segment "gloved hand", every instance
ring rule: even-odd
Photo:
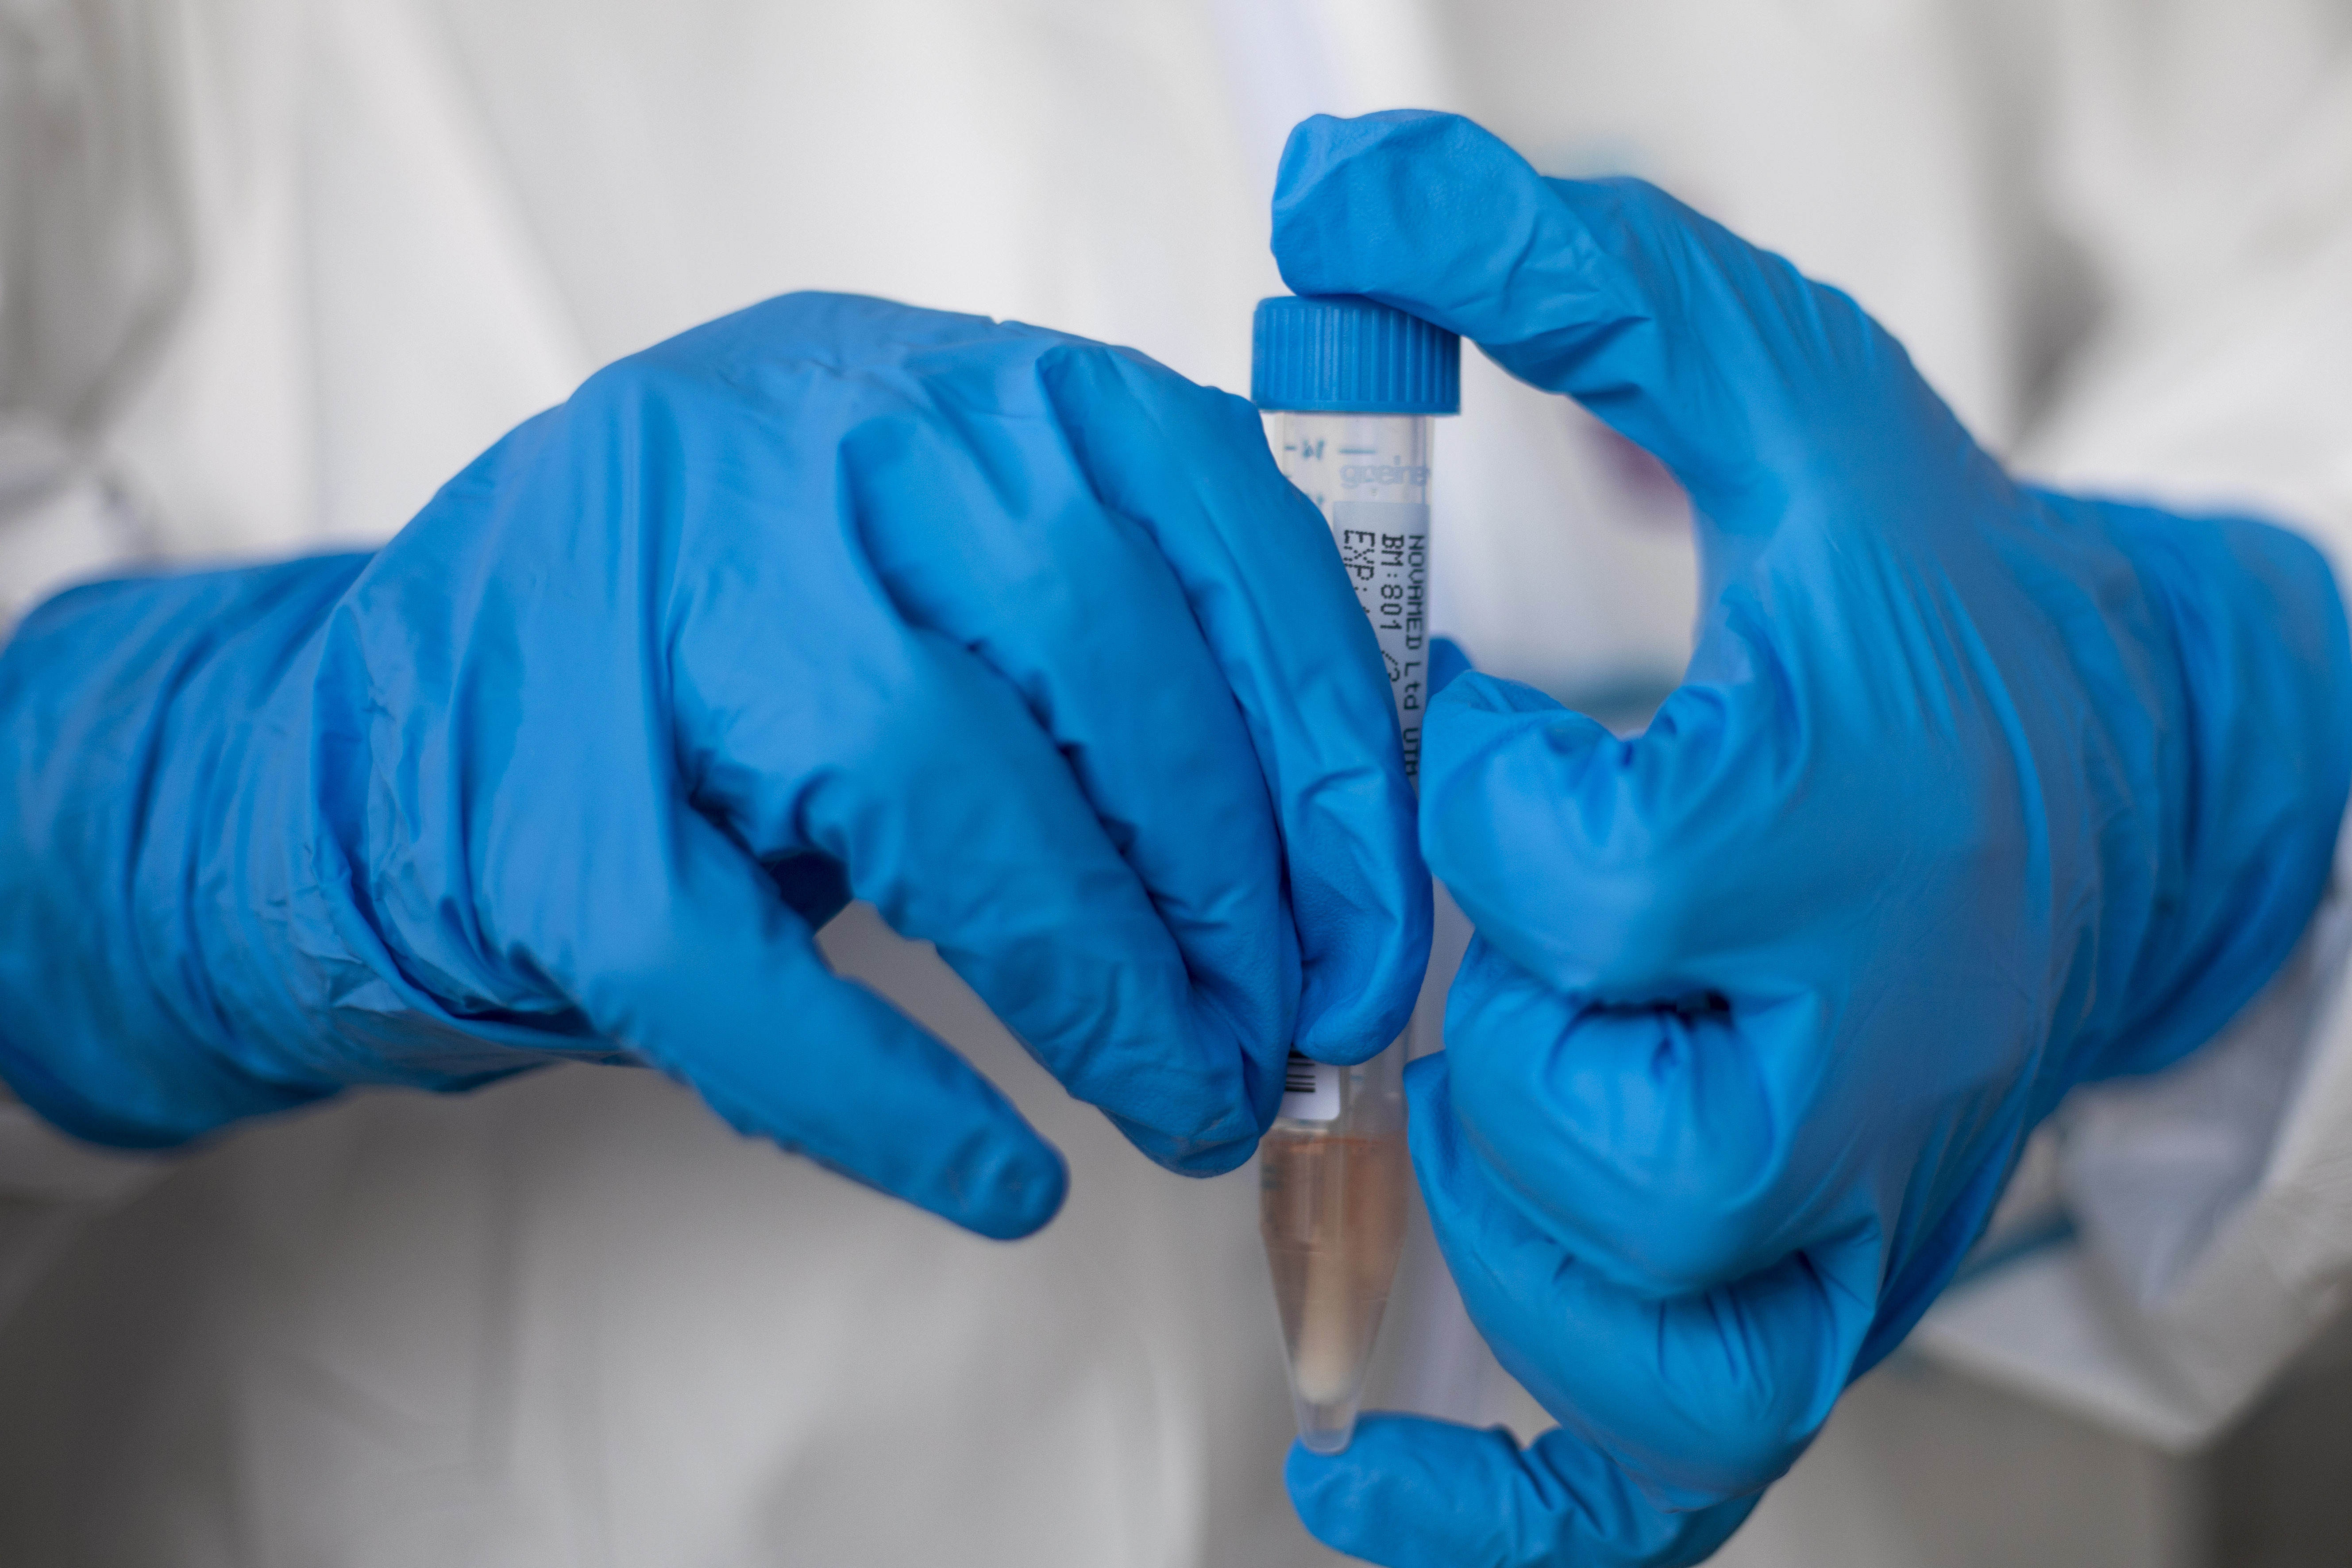
[[[1275,251],[1294,289],[1368,294],[1464,333],[1514,375],[1573,397],[1667,464],[1691,493],[1704,565],[1701,625],[1686,682],[1631,742],[1513,683],[1468,675],[1432,706],[1423,741],[1423,850],[1479,932],[1449,999],[1446,1051],[1410,1071],[1415,1164],[1444,1252],[1474,1319],[1507,1366],[1562,1424],[1533,1447],[1433,1422],[1374,1419],[1339,1458],[1293,1452],[1288,1479],[1307,1526],[1328,1543],[1389,1565],[1687,1563],[1707,1555],[1818,1429],[1842,1389],[1905,1336],[1979,1233],[2032,1128],[2075,1083],[2167,1065],[2217,1032],[2289,954],[2321,892],[2352,772],[2352,652],[2329,568],[2308,544],[2255,521],[2190,518],[2023,489],[1981,449],[1862,309],[1639,182],[1549,182],[1483,130],[1454,117],[1411,113],[1303,124],[1286,151],[1275,206]]]
[[[854,893],[940,953],[1059,1079],[1171,1167],[1213,1173],[1245,1160],[1278,1101],[1286,1047],[1359,1060],[1402,1026],[1424,963],[1429,912],[1393,715],[1376,646],[1316,509],[1279,476],[1250,406],[1130,353],[1044,331],[844,296],[772,300],[614,364],[478,458],[380,552],[80,588],[32,615],[0,659],[0,1074],[53,1122],[100,1142],[160,1146],[361,1082],[457,1089],[561,1056],[644,1061],[691,1084],[729,1121],[987,1235],[1024,1235],[1051,1217],[1066,1182],[1059,1156],[960,1057],[821,960],[811,933]]]

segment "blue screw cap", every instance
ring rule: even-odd
[[[1259,301],[1254,318],[1252,400],[1262,410],[1378,414],[1452,415],[1459,412],[1459,335],[1366,297],[1344,296],[1271,297]]]

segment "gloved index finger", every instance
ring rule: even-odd
[[[1286,281],[1300,294],[1364,294],[1461,332],[1521,380],[1572,396],[1668,464],[1714,521],[1724,523],[1779,464],[1817,458],[1834,433],[1823,431],[1807,383],[1832,362],[1847,371],[1909,367],[1900,349],[1851,300],[1638,181],[1549,181],[1494,135],[1460,116],[1401,110],[1346,121],[1318,115],[1296,128],[1284,153],[1273,205],[1275,253]]]
[[[1431,919],[1431,888],[1415,843],[1415,807],[1379,647],[1316,509],[1276,469],[1254,409],[1233,396],[1188,383],[1138,355],[1076,346],[1046,356],[1040,374],[1083,470],[1104,504],[1146,528],[1170,563],[1246,721],[1281,831],[1304,976],[1296,1041],[1301,1050],[1335,1061],[1361,1060],[1389,1044],[1408,1020],[1426,964]]]

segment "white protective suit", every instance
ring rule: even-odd
[[[0,619],[62,580],[138,557],[244,556],[382,539],[474,453],[601,363],[772,292],[828,287],[1034,321],[1139,346],[1195,379],[1244,387],[1251,303],[1281,288],[1265,245],[1275,155],[1297,117],[1412,104],[1475,115],[1553,174],[1642,174],[1862,299],[1987,441],[2033,475],[2189,505],[2255,506],[2352,559],[2352,5],[2341,0],[870,0],[858,5],[666,0],[0,0]],[[460,1098],[367,1093],[157,1163],[92,1153],[0,1110],[0,1562],[28,1566],[1003,1564],[1103,1568],[1318,1562],[1278,1485],[1289,1420],[1247,1173],[1198,1184],[1155,1170],[1031,1064],[940,964],[855,910],[826,933],[828,950],[969,1052],[1071,1158],[1068,1210],[1037,1239],[992,1245],[743,1140],[653,1073],[565,1068]],[[1914,1336],[1915,1352],[2172,1449],[2206,1442],[2331,1318],[2352,1259],[2352,1038],[2341,919],[2331,902],[2291,968],[2226,1039],[2159,1079],[2078,1095],[2011,1206],[2005,1234],[2032,1235],[2037,1199],[2062,1199],[2078,1232],[1957,1289]],[[1609,714],[1635,715],[1674,682],[1686,651],[1694,579],[1680,495],[1641,453],[1469,355],[1462,416],[1440,432],[1434,616],[1486,666]],[[1391,1397],[1462,1419],[1541,1419],[1470,1336],[1423,1236],[1412,1249],[1381,1373]],[[1795,1523],[1840,1511],[1853,1472],[1807,1461],[1724,1561],[1843,1563]]]

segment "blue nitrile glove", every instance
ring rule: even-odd
[[[53,1122],[101,1142],[160,1146],[362,1082],[457,1089],[559,1056],[640,1060],[691,1083],[729,1121],[990,1236],[1025,1234],[1051,1217],[1066,1180],[1058,1156],[961,1058],[821,960],[811,933],[854,893],[940,953],[1063,1082],[1170,1166],[1205,1173],[1242,1163],[1277,1105],[1286,1047],[1358,1060],[1402,1026],[1424,963],[1429,910],[1391,702],[1375,644],[1316,509],[1278,474],[1251,407],[1130,353],[1040,330],[847,297],[802,294],[762,303],[614,365],[491,448],[378,553],[84,587],[35,613],[0,659],[0,1074]]]
[[[1976,1237],[2031,1129],[2075,1083],[2164,1066],[2214,1035],[2289,954],[2321,892],[2352,772],[2352,652],[2330,571],[2307,543],[2254,521],[2189,518],[2021,489],[1969,437],[1890,337],[1853,303],[1637,182],[1547,182],[1490,134],[1451,116],[1309,121],[1290,141],[1275,204],[1275,251],[1293,289],[1370,295],[1460,331],[1522,380],[1570,395],[1668,464],[1692,495],[1704,563],[1703,611],[1690,674],[1643,737],[1626,742],[1524,686],[1466,675],[1429,712],[1423,773],[1423,853],[1478,928],[1447,1010],[1448,1051],[1411,1069],[1412,1140],[1429,1210],[1472,1315],[1506,1364],[1563,1425],[1532,1448],[1434,1422],[1372,1421],[1341,1457],[1292,1456],[1291,1490],[1311,1530],[1340,1548],[1393,1565],[1681,1563],[1706,1555],[1819,1428],[1843,1387],[1903,1338]]]

